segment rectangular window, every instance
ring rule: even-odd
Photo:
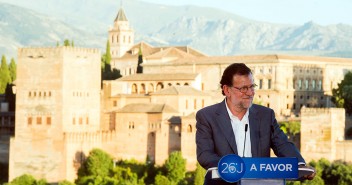
[[[89,117],[86,117],[86,124],[89,124]]]
[[[38,125],[39,123],[39,125],[42,124],[42,118],[38,116],[36,119]]]
[[[262,89],[263,87],[263,80],[261,78],[259,81],[259,89]]]
[[[271,89],[271,79],[268,79],[268,89]]]
[[[204,108],[205,104],[205,100],[203,98],[202,100],[202,108]]]
[[[312,80],[312,89],[314,90],[316,87],[316,81],[314,80]]]
[[[309,81],[307,80],[305,80],[305,89],[308,90],[309,86]]]
[[[79,119],[79,123],[80,125],[83,124],[83,120],[81,116]]]
[[[323,81],[319,80],[318,85],[318,90],[321,90],[322,88],[322,82]]]
[[[117,101],[115,101],[117,100],[113,101],[113,106],[116,107],[117,105]]]
[[[27,121],[28,125],[32,125],[32,117],[28,117]]]
[[[197,109],[197,101],[198,100],[194,99],[194,109]]]
[[[47,125],[51,125],[51,117],[47,117],[46,119],[46,123]]]
[[[301,89],[302,89],[302,82],[301,78],[298,82],[298,88]]]
[[[293,80],[293,89],[297,88],[296,87],[296,80]]]
[[[72,119],[73,126],[74,125],[76,124],[76,120],[74,116]]]

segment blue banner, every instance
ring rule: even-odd
[[[231,154],[222,157],[218,164],[218,172],[220,177],[224,180],[228,182],[238,182],[241,178],[248,179],[298,179],[298,162],[297,158],[242,158],[237,155]]]
[[[297,158],[241,158],[244,162],[246,167],[246,171],[243,177],[241,178],[256,178],[277,179],[294,179],[298,178],[298,162]]]

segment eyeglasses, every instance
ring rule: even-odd
[[[232,87],[238,90],[242,93],[244,93],[248,92],[248,90],[254,91],[256,89],[257,85],[255,84],[253,84],[249,86],[245,86],[238,88],[239,87],[230,86],[228,87]]]

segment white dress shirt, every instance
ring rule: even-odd
[[[235,137],[237,148],[238,155],[241,157],[252,157],[251,149],[250,132],[250,128],[248,116],[249,116],[249,111],[248,109],[241,121],[239,118],[233,115],[228,107],[225,98],[225,103],[227,110],[228,113],[231,120],[231,123],[232,127]],[[245,131],[245,125],[248,124],[248,128],[246,132]],[[243,150],[245,149],[245,152],[243,154]],[[246,136],[246,141],[245,139]],[[245,144],[245,148],[244,147]]]

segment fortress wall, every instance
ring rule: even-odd
[[[43,130],[35,132],[38,134],[33,135],[32,139],[18,137],[10,139],[10,149],[9,172],[9,181],[11,181],[15,178],[24,174],[29,174],[33,175],[36,179],[44,178],[48,180],[48,182],[57,182],[60,180],[65,179],[65,166],[64,143],[62,139],[52,138],[47,135],[41,134],[45,132]]]
[[[114,152],[111,149],[110,145],[113,144],[116,137],[115,131],[100,131],[96,132],[85,132],[77,133],[70,132],[64,133],[65,152],[66,162],[66,178],[71,181],[77,178],[76,173],[79,168],[83,162],[88,156],[90,151],[95,148],[101,149],[111,154]]]
[[[182,119],[181,142],[181,148],[182,156],[187,160],[187,164],[186,169],[190,171],[192,171],[196,169],[197,160],[196,155],[196,151],[195,134],[196,130],[195,126],[196,122],[195,117],[183,117]]]
[[[336,151],[337,149],[336,155],[336,159],[334,160],[342,160],[348,162],[352,162],[352,140],[346,140],[344,141],[340,141],[336,142]]]
[[[308,163],[311,160],[317,160],[321,158],[325,158],[329,160],[334,160],[336,157],[338,150],[337,151],[336,141],[340,141],[343,140],[344,133],[345,117],[345,113],[344,109],[338,108],[305,108],[305,107],[301,109],[301,153]]]

